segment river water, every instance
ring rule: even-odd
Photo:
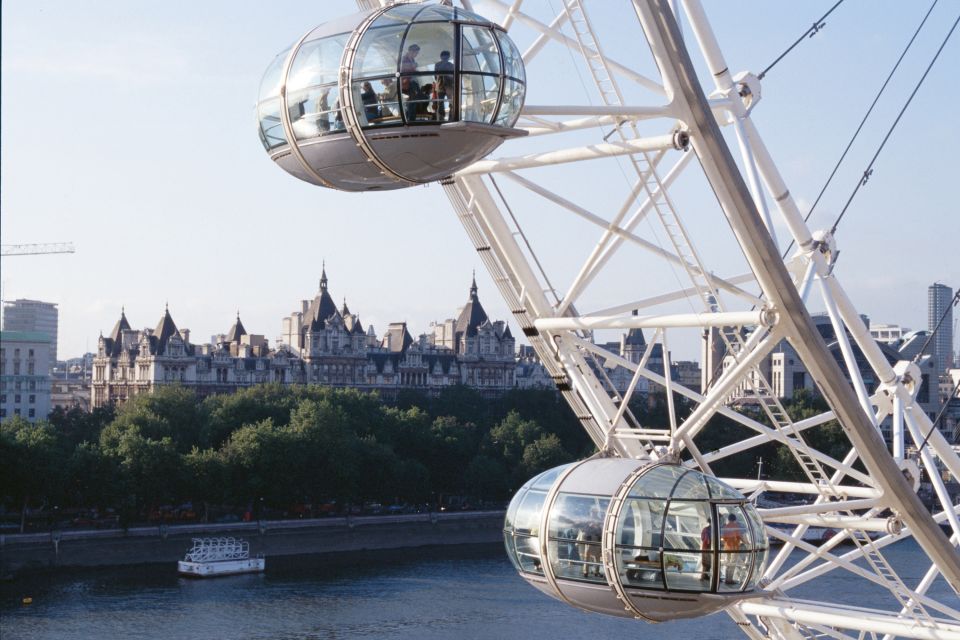
[[[704,619],[655,625],[582,612],[546,597],[518,577],[498,544],[379,552],[340,558],[321,556],[268,559],[267,573],[196,581],[177,577],[174,565],[147,565],[134,567],[64,571],[20,579],[0,586],[0,639],[189,639],[193,638],[285,640],[319,638],[499,639],[620,638],[721,640],[745,638],[725,614],[715,614]],[[846,578],[838,572],[799,597],[852,602],[863,597],[863,581]],[[915,584],[925,569],[923,553],[910,541],[884,551],[909,584]],[[944,602],[957,604],[941,579],[930,595],[939,594]],[[884,594],[867,595],[879,605]],[[33,597],[33,604],[21,604],[24,596]]]

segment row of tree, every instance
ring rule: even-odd
[[[474,499],[505,500],[522,482],[540,471],[589,453],[591,445],[565,404],[551,391],[517,391],[489,401],[464,386],[450,389],[433,399],[410,394],[389,405],[373,394],[315,386],[266,385],[200,400],[188,389],[170,386],[132,399],[117,409],[54,411],[47,421],[31,424],[17,417],[0,424],[0,490],[4,509],[24,513],[41,505],[78,508],[116,509],[126,521],[142,517],[158,506],[189,502],[198,505],[253,505],[282,510],[293,504],[358,503],[365,501],[428,503],[446,495],[471,495]]]
[[[17,417],[0,424],[0,508],[21,514],[21,526],[30,507],[115,509],[126,522],[144,517],[159,506],[192,502],[201,516],[210,504],[283,510],[295,504],[358,504],[366,501],[437,504],[443,495],[469,496],[474,500],[504,501],[526,480],[543,470],[590,454],[595,450],[567,405],[553,391],[519,390],[490,401],[467,387],[453,387],[433,399],[410,393],[387,405],[375,394],[316,386],[265,385],[198,400],[191,390],[173,386],[135,397],[117,409],[54,411],[47,421],[31,424]],[[800,468],[785,449],[769,443],[718,461],[712,468],[719,475],[751,475],[759,457],[764,457],[766,468],[777,477],[800,477]],[[712,451],[754,434],[728,418],[718,415],[696,440],[702,452]],[[630,407],[643,424],[667,424],[666,405],[663,398]],[[826,452],[845,443],[838,427],[819,428],[815,445]],[[800,418],[823,409],[815,399],[805,395],[794,400],[792,412]],[[693,409],[677,396],[680,416]]]

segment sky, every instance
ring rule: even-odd
[[[273,57],[313,26],[357,9],[349,0],[273,3],[14,0],[2,3],[2,95],[0,106],[0,235],[4,244],[72,241],[78,250],[73,255],[6,257],[2,264],[3,299],[29,298],[59,303],[59,353],[66,358],[95,350],[99,333],[108,333],[123,309],[134,328],[157,325],[166,304],[178,325],[191,330],[194,343],[228,330],[238,310],[248,331],[275,339],[282,318],[316,293],[323,263],[334,296],[382,334],[389,322],[406,321],[414,335],[428,330],[429,322],[450,318],[466,300],[474,269],[483,303],[493,320],[511,317],[438,185],[378,194],[346,194],[311,186],[287,175],[271,163],[256,136],[254,106],[260,78]],[[842,255],[836,271],[858,309],[875,321],[926,328],[926,289],[933,281],[960,287],[960,217],[954,187],[957,171],[960,35],[949,42],[878,160],[869,183],[858,194],[838,232]],[[801,209],[809,207],[879,87],[926,10],[927,3],[846,0],[814,38],[805,41],[769,73],[753,117]],[[832,4],[714,0],[703,3],[732,70],[760,72]],[[814,227],[830,225],[960,9],[958,2],[941,2],[811,221]],[[641,56],[639,27],[625,2],[603,0],[591,12],[607,53],[625,61]],[[581,92],[563,55],[545,53],[528,67],[529,103],[544,104],[566,92]],[[569,270],[564,236],[550,237],[551,223],[529,199],[517,198],[517,208],[544,237],[538,247],[547,263]],[[596,185],[595,206],[608,207],[604,182],[618,180],[602,170],[569,166],[553,169],[545,179]],[[677,198],[696,208],[708,202],[693,180],[679,185]],[[559,7],[559,0],[525,0],[524,10],[544,18]],[[673,345],[677,358],[697,358],[695,343]],[[513,36],[524,51],[533,35],[518,27]],[[477,11],[498,20],[501,11],[477,1]]]

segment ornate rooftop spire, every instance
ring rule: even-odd
[[[472,281],[470,289],[470,296],[471,300],[477,300],[477,293],[478,289],[475,276],[475,270],[473,270],[473,274]]]
[[[325,259],[322,264],[322,272],[320,282],[320,290],[324,292],[327,288],[328,281],[327,276],[325,272]]]

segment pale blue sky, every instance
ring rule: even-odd
[[[289,177],[270,163],[256,136],[253,109],[259,78],[274,55],[316,24],[356,9],[350,0],[257,3],[30,0],[2,3],[2,243],[74,241],[75,255],[13,258],[3,260],[4,299],[26,297],[60,303],[60,353],[67,358],[95,348],[99,331],[109,332],[123,305],[134,327],[155,326],[167,301],[178,326],[191,328],[196,342],[228,329],[238,308],[249,331],[275,338],[282,318],[316,291],[322,260],[326,260],[331,292],[381,333],[390,321],[408,320],[413,333],[425,332],[430,321],[448,318],[466,299],[472,269],[476,268],[481,297],[493,318],[510,318],[440,188],[435,185],[386,194],[345,194],[313,187]],[[935,281],[960,286],[960,214],[956,201],[960,36],[955,36],[931,73],[839,230],[842,256],[838,271],[859,309],[877,321],[926,327],[926,286]],[[849,0],[831,16],[823,32],[803,44],[769,74],[755,118],[793,193],[810,203],[928,4]],[[760,70],[833,3],[743,2],[704,3],[732,70]],[[941,2],[857,148],[819,209],[819,225],[830,225],[893,118],[960,9],[960,1]],[[640,32],[625,3],[604,0],[597,22],[610,28],[606,49],[626,59]],[[565,71],[562,62],[545,56],[530,66],[531,102],[544,101]],[[531,12],[544,16],[560,0],[526,0]],[[673,346],[679,357],[696,357],[693,346]],[[531,39],[521,30],[515,37],[523,50]]]

